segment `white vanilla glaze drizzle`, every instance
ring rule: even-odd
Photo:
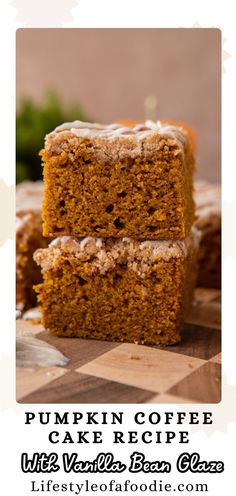
[[[186,141],[186,136],[184,133],[182,128],[167,124],[163,124],[159,121],[155,122],[151,121],[146,121],[145,124],[138,124],[132,128],[123,126],[117,123],[106,125],[95,123],[82,122],[77,120],[78,121],[64,123],[57,127],[55,129],[50,135],[64,131],[68,131],[80,137],[89,138],[101,138],[114,139],[124,137],[134,137],[139,140],[142,140],[149,136],[156,134],[166,136],[181,143],[183,145]]]

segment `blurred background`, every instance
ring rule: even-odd
[[[41,168],[38,152],[43,146],[44,135],[62,122],[76,119],[110,123],[119,120],[132,120],[141,121],[148,117],[169,121],[178,121],[186,127],[192,137],[196,151],[198,168],[196,176],[214,182],[220,181],[221,155],[221,37],[219,29],[194,29],[18,29],[16,36],[17,47],[16,70],[17,119],[16,147],[17,163],[17,182],[27,178],[35,180],[41,177]]]

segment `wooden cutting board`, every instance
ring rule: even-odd
[[[150,347],[126,343],[119,343],[56,337],[45,331],[41,325],[28,320],[17,319],[17,336],[32,335],[45,343],[53,346],[69,359],[68,363],[64,366],[55,365],[44,367],[37,366],[28,368],[24,367],[16,367],[16,389],[17,401],[21,403],[218,403],[221,398],[221,341],[220,332],[221,300],[220,291],[197,288],[195,297],[189,317],[184,327],[182,340],[181,344],[165,348],[154,346]]]

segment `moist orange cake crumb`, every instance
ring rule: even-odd
[[[150,344],[174,344],[180,340],[181,327],[191,301],[196,275],[196,262],[200,233],[194,227],[185,241],[136,241],[129,238],[115,239],[60,237],[53,241],[47,249],[38,249],[33,258],[42,267],[43,283],[36,286],[37,296],[43,312],[43,323],[46,329],[59,336],[63,336]]]
[[[138,239],[183,239],[188,235],[194,219],[194,205],[192,195],[192,181],[194,161],[189,141],[183,129],[158,123],[148,122],[144,125],[138,125],[133,128],[123,127],[119,124],[103,125],[75,121],[61,125],[46,137],[44,149],[41,153],[44,167],[45,192],[43,206],[43,235],[53,237],[62,235],[122,238],[128,236]]]

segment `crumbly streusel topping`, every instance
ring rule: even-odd
[[[88,123],[80,121],[69,122],[59,126],[45,138],[45,152],[51,154],[58,154],[64,151],[69,153],[78,147],[81,143],[87,145],[90,140],[90,149],[98,161],[108,160],[112,162],[124,159],[128,157],[134,158],[141,155],[149,160],[158,149],[162,149],[165,145],[174,148],[173,155],[183,155],[188,142],[187,136],[185,132],[182,128],[171,125],[165,125],[160,122],[156,122],[148,121],[144,124],[139,124],[132,128],[122,126],[116,123],[108,125],[104,125],[95,123]]]
[[[152,241],[138,241],[130,238],[116,239],[105,239],[88,237],[81,239],[68,236],[59,237],[52,241],[47,249],[41,249],[37,250],[34,256],[35,261],[46,271],[52,268],[56,264],[58,259],[63,253],[85,261],[90,261],[94,270],[98,270],[103,274],[121,264],[125,264],[130,268],[137,272],[140,276],[144,276],[148,268],[157,261],[167,261],[173,258],[186,258],[190,246],[197,250],[200,240],[200,234],[198,230],[193,227],[189,236],[183,241],[162,241],[158,240]]]
[[[186,142],[186,135],[183,131],[183,129],[172,125],[164,124],[159,121],[155,122],[151,121],[146,121],[145,124],[138,124],[131,128],[115,123],[107,125],[104,125],[96,123],[90,123],[79,121],[75,121],[73,122],[65,123],[55,128],[55,129],[51,134],[57,133],[63,131],[68,130],[74,134],[81,137],[102,137],[108,139],[117,139],[126,136],[134,137],[140,140],[142,140],[149,136],[156,134],[167,136],[172,139],[181,142],[182,144]]]

